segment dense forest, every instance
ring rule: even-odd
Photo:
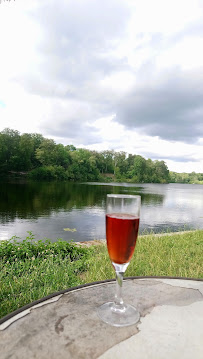
[[[108,150],[99,152],[81,148],[77,148],[70,144],[65,146],[61,144],[56,144],[53,139],[44,138],[41,134],[31,133],[25,133],[21,135],[18,131],[7,128],[0,132],[0,177],[22,175],[34,180],[49,180],[94,181],[112,181],[140,183],[166,183],[170,182],[189,183],[203,183],[203,174],[198,174],[194,172],[189,174],[185,173],[177,173],[169,171],[164,161],[146,159],[140,155],[130,154]]]

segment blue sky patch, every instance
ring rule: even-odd
[[[0,101],[0,106],[1,108],[5,108],[6,107],[5,103],[1,100]]]

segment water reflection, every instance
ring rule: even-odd
[[[190,228],[203,228],[203,186],[197,185],[178,185],[142,184],[112,183],[108,184],[104,183],[85,183],[81,184],[62,182],[41,183],[31,182],[27,183],[14,182],[12,183],[0,183],[0,239],[7,239],[14,235],[24,237],[27,231],[32,230],[38,239],[46,237],[54,240],[59,237],[69,241],[71,239],[79,241],[105,238],[105,226],[104,219],[106,199],[106,193],[136,194],[140,194],[142,199],[140,231],[149,230],[160,232],[167,229],[173,231]],[[65,228],[76,229],[76,232],[64,231]]]
[[[55,211],[62,209],[71,211],[74,208],[82,208],[88,206],[101,205],[103,200],[103,192],[102,188],[94,188],[93,191],[91,187],[72,183],[55,183],[2,183],[0,189],[0,222],[3,223],[14,220],[17,217],[26,219],[31,218],[36,218],[36,219],[42,215],[48,215]]]
[[[28,183],[13,183],[1,183],[0,192],[0,223],[5,223],[10,221],[14,221],[16,217],[26,219],[36,219],[42,215],[50,215],[54,211],[58,212],[62,209],[68,211],[72,211],[73,209],[92,208],[95,206],[98,208],[105,207],[106,197],[106,193],[118,193],[141,194],[143,204],[159,204],[163,202],[164,195],[149,193],[144,193],[143,187],[126,186],[128,184],[118,185],[113,184],[111,185],[102,184],[98,185],[90,184],[60,183],[55,182],[49,183],[38,183],[34,182]]]

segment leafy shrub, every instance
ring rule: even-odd
[[[92,253],[92,249],[88,248],[83,248],[72,242],[68,242],[59,240],[53,244],[50,240],[40,241],[35,241],[34,235],[30,232],[25,240],[21,241],[16,237],[12,237],[11,240],[0,242],[0,317],[1,317],[26,304],[50,294],[71,287],[81,284],[81,279],[80,274],[88,269],[89,257]]]
[[[32,232],[27,232],[30,234],[22,241],[17,241],[18,237],[14,236],[9,240],[2,241],[0,244],[0,256],[1,260],[5,263],[13,263],[13,261],[18,260],[32,259],[33,257],[38,258],[45,258],[52,255],[56,258],[59,254],[61,259],[70,259],[70,261],[74,261],[80,259],[88,253],[90,252],[85,248],[77,246],[74,242],[67,242],[60,239],[53,243],[48,239],[44,241],[41,240],[35,241],[35,238]]]
[[[36,168],[29,173],[29,178],[33,179],[34,180],[52,180],[54,179],[59,180],[63,180],[67,179],[67,175],[65,169],[61,166],[42,166],[44,167],[40,167]]]

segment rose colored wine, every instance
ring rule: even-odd
[[[112,213],[106,215],[106,230],[107,246],[110,258],[113,263],[121,264],[129,262],[133,254],[136,243],[138,233],[139,223],[139,218],[133,215],[129,214]]]

